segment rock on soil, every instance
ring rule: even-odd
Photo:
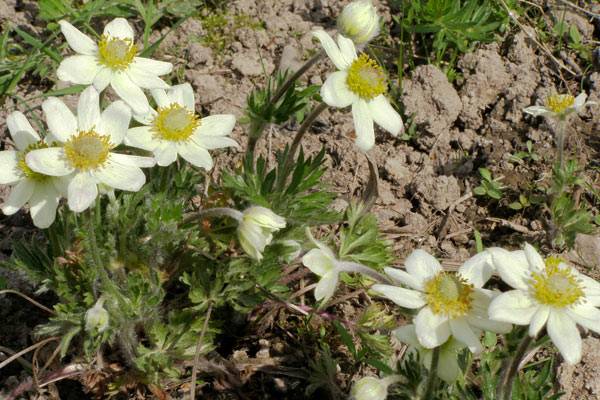
[[[560,400],[596,400],[600,399],[600,339],[592,337],[588,337],[582,340],[582,360],[579,364],[572,366],[564,363],[559,367],[558,378],[561,388],[566,394]]]

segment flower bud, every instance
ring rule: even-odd
[[[258,206],[253,206],[244,211],[239,223],[237,232],[240,243],[245,252],[251,257],[259,261],[262,259],[262,253],[267,245],[271,243],[273,237],[272,233],[277,231],[285,227],[286,223],[285,219],[279,216],[270,210],[266,208]]]
[[[109,320],[109,315],[106,309],[103,307],[104,299],[100,298],[92,308],[88,309],[85,315],[85,328],[87,331],[100,333],[108,328]]]
[[[354,400],[385,400],[387,397],[388,386],[399,381],[399,376],[393,375],[381,379],[374,377],[364,377],[354,384],[351,390],[351,398]]]
[[[339,32],[343,35],[353,40],[358,45],[366,44],[379,34],[379,17],[376,9],[370,0],[355,0],[346,6],[338,17],[337,24]]]

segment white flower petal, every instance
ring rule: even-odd
[[[525,243],[524,248],[524,252],[526,257],[529,264],[529,269],[533,272],[541,272],[545,270],[545,264],[544,260],[534,247],[529,244],[530,243]]]
[[[402,307],[413,309],[421,308],[427,304],[423,296],[420,292],[391,285],[376,284],[371,287],[372,291],[379,294],[392,301],[396,304]]]
[[[533,317],[538,308],[536,304],[521,290],[511,290],[500,295],[493,300],[492,301],[489,308],[489,317],[494,320],[512,323],[520,325],[528,325]]]
[[[459,368],[457,351],[451,346],[444,346],[440,349],[439,362],[437,372],[438,377],[446,382],[450,384],[454,383],[458,377],[460,372],[460,368]]]
[[[41,229],[47,228],[54,222],[57,208],[59,203],[60,195],[54,187],[54,185],[50,182],[37,184],[31,199],[29,200],[30,208],[30,213],[35,226]]]
[[[531,106],[529,107],[528,107],[523,110],[524,112],[534,116],[542,116],[549,115],[553,114],[553,112],[545,107],[543,106]]]
[[[134,84],[141,88],[150,89],[158,89],[156,88],[168,89],[169,85],[160,78],[152,73],[138,68],[132,65],[131,67],[126,70],[126,72],[129,77]]]
[[[5,215],[11,215],[16,213],[19,209],[23,207],[26,202],[30,199],[33,193],[35,186],[32,180],[26,179],[21,181],[16,185],[12,189],[8,197],[2,207],[2,210]]]
[[[400,269],[387,267],[383,269],[387,275],[397,282],[410,287],[410,288],[421,291],[423,290],[423,281],[416,278],[405,271]]]
[[[488,310],[492,299],[497,297],[498,293],[484,289],[476,289],[473,293],[473,299],[471,312],[466,317],[469,323],[474,327],[487,331],[504,334],[510,332],[513,326],[509,323],[491,320],[489,318]]]
[[[95,88],[99,93],[103,91],[110,83],[113,75],[113,71],[108,67],[100,66],[94,78],[92,83]]]
[[[150,72],[158,76],[164,75],[170,73],[173,68],[173,64],[167,62],[155,60],[147,58],[139,57],[135,57],[132,65],[141,70]]]
[[[391,105],[388,99],[383,95],[379,95],[367,103],[369,107],[370,114],[375,123],[393,135],[396,136],[404,130],[404,125],[400,115]]]
[[[191,164],[197,167],[203,168],[208,171],[213,168],[213,161],[211,156],[208,151],[204,148],[200,146],[193,141],[191,141],[184,143],[177,145],[177,151],[181,157]]]
[[[358,96],[351,91],[346,84],[347,72],[345,71],[337,71],[328,76],[320,91],[321,96],[326,104],[333,107],[343,108],[352,104],[358,100]]]
[[[103,167],[93,172],[95,176],[101,182],[110,187],[117,189],[134,192],[139,191],[146,181],[146,178],[142,170],[138,167],[118,162],[119,158],[115,158],[112,153]]]
[[[333,295],[337,286],[338,280],[338,272],[334,270],[328,273],[321,278],[316,286],[314,294],[317,301],[323,300],[323,302],[327,302]]]
[[[405,267],[408,273],[420,282],[421,286],[426,281],[430,279],[442,271],[441,264],[430,254],[420,249],[416,249],[405,259]]]
[[[474,285],[477,289],[483,287],[491,277],[494,271],[494,267],[491,254],[486,250],[475,255],[469,259],[459,268],[458,273],[464,278]]]
[[[127,74],[121,72],[114,74],[111,81],[111,85],[119,97],[127,103],[133,110],[137,114],[145,114],[149,112],[150,108],[147,98],[141,89],[135,84],[131,80]]]
[[[78,127],[76,118],[72,112],[62,101],[55,97],[50,97],[42,103],[42,109],[44,113],[49,130],[53,138],[62,142],[66,142],[73,135],[77,132]]]
[[[352,112],[354,125],[356,133],[356,138],[355,142],[358,148],[364,152],[370,150],[373,146],[375,142],[373,120],[371,116],[370,110],[366,102],[362,99],[352,104]]]
[[[447,341],[450,335],[450,328],[447,316],[435,314],[429,307],[424,307],[417,315],[414,320],[417,336],[422,346],[431,349],[441,345]]]
[[[600,310],[588,302],[580,303],[572,306],[565,311],[571,319],[582,326],[595,332],[600,334]]]
[[[171,98],[164,89],[154,89],[150,90],[151,94],[155,101],[158,107],[163,108],[170,106],[173,102]]]
[[[133,41],[134,37],[134,33],[131,26],[126,19],[118,17],[114,19],[106,25],[104,29],[103,34],[111,37],[123,39],[129,39]]]
[[[564,313],[559,311],[553,310],[550,313],[547,323],[547,331],[549,336],[567,363],[572,364],[577,364],[581,359],[582,346],[580,334],[576,326],[575,322]]]
[[[176,103],[186,107],[190,112],[195,112],[195,102],[193,90],[192,86],[188,82],[183,84],[173,86],[167,91],[167,95],[170,100],[170,103]]]
[[[177,152],[177,148],[176,144],[168,142],[164,142],[154,149],[154,153],[156,161],[159,166],[167,166],[171,164],[176,161],[178,153]]]
[[[310,271],[319,276],[323,276],[335,268],[334,264],[335,260],[331,258],[331,254],[327,253],[320,249],[312,249],[302,257],[302,261],[303,265],[307,267]]]
[[[55,176],[64,176],[73,172],[73,168],[66,159],[63,149],[59,147],[50,147],[42,149],[30,151],[26,156],[26,163],[32,170],[46,175]]]
[[[422,347],[417,337],[415,327],[415,326],[411,324],[409,325],[405,325],[396,329],[391,333],[401,342],[407,344],[414,347]]]
[[[98,194],[97,180],[93,176],[86,172],[80,172],[75,175],[70,182],[68,188],[68,204],[70,209],[75,212],[81,212],[88,208],[94,201],[97,198]]]
[[[156,165],[156,161],[154,158],[116,153],[111,153],[111,159],[120,164],[142,168],[150,168]]]
[[[193,141],[201,147],[208,150],[218,149],[222,148],[231,147],[239,148],[239,144],[233,139],[229,137],[225,136],[208,136],[210,135],[203,136],[199,135],[194,137]]]
[[[98,49],[97,45],[93,40],[72,25],[72,24],[62,19],[59,23],[62,32],[70,47],[76,52],[80,54],[89,55],[93,55],[97,53]]]
[[[550,312],[550,307],[541,305],[537,310],[532,317],[529,327],[529,335],[532,337],[536,337],[540,331],[545,325],[548,319]]]
[[[141,127],[130,128],[127,132],[127,134],[124,140],[124,143],[129,146],[149,151],[153,151],[161,143],[153,137],[154,135],[150,127],[146,126],[139,126]]]
[[[41,140],[39,135],[33,128],[23,113],[19,111],[13,111],[6,119],[6,124],[17,149],[21,150],[25,150],[28,146]]]
[[[337,34],[337,43],[341,53],[344,58],[349,66],[357,57],[358,59],[356,49],[354,43],[351,39],[347,38],[340,34]]]
[[[453,337],[467,346],[472,353],[476,354],[480,353],[483,349],[478,336],[474,333],[472,329],[464,318],[460,318],[456,319],[450,319],[449,322],[450,327]]]
[[[17,182],[23,179],[23,175],[19,167],[18,168],[19,155],[17,151],[9,150],[4,151],[0,151],[0,166],[2,166],[0,169],[0,184],[12,184]]]
[[[230,114],[217,114],[202,118],[200,125],[196,131],[193,137],[210,136],[225,136],[229,135],[232,131],[235,125],[236,121],[235,116]]]
[[[131,110],[123,101],[116,101],[109,105],[102,113],[100,117],[100,121],[97,127],[97,132],[103,135],[109,136],[113,146],[120,145],[127,133],[131,118]]]
[[[337,69],[341,70],[345,70],[350,66],[351,62],[345,58],[338,46],[330,35],[324,31],[324,30],[320,29],[312,32],[313,36],[317,38],[320,42],[323,48],[328,56],[336,67]]]
[[[89,86],[80,95],[77,108],[78,125],[79,131],[86,131],[94,129],[100,124],[100,117],[99,94],[93,86]]]
[[[571,107],[577,112],[581,111],[581,110],[586,104],[587,95],[584,91],[575,98],[574,103]]]
[[[66,58],[61,61],[56,73],[59,80],[76,84],[88,85],[92,84],[101,68],[98,63],[96,57],[87,55],[75,55]]]
[[[489,248],[488,250],[492,255],[492,259],[495,267],[502,279],[515,289],[528,290],[528,281],[530,278],[530,273],[529,264],[523,251],[516,251],[512,252],[499,248]]]

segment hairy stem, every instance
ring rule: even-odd
[[[556,143],[558,151],[558,161],[561,171],[564,167],[564,147],[565,139],[566,123],[567,123],[566,119],[562,119],[558,121],[558,126],[556,134]]]
[[[212,208],[204,209],[186,214],[183,218],[183,220],[180,225],[184,225],[206,217],[217,216],[225,216],[233,218],[237,221],[242,221],[243,213],[237,210],[230,208],[222,207],[224,208]]]
[[[353,262],[341,261],[337,264],[341,271],[348,272],[353,272],[362,274],[367,276],[375,280],[380,283],[389,284],[393,283],[384,275],[364,265]]]
[[[191,379],[190,396],[190,400],[195,400],[196,385],[198,364],[200,358],[202,346],[202,342],[207,330],[213,307],[213,303],[209,302],[207,311],[201,333],[196,344],[195,354],[194,359]]]
[[[497,389],[497,400],[511,400],[514,381],[517,375],[519,366],[529,346],[534,339],[527,332],[516,350],[515,354],[510,363],[504,370],[501,376],[500,384]]]
[[[429,371],[429,374],[426,389],[422,398],[422,400],[429,400],[433,399],[434,389],[435,389],[435,385],[437,378],[437,371],[439,363],[440,351],[440,346],[433,348],[431,364]]]

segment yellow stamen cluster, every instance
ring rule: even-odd
[[[118,71],[126,69],[133,61],[137,53],[137,46],[129,39],[123,39],[111,37],[102,34],[100,41],[98,42],[99,62],[104,65],[114,70]]]
[[[466,315],[472,308],[473,295],[474,287],[459,275],[446,272],[440,272],[434,277],[427,281],[424,286],[425,296],[429,306],[435,314],[440,314],[455,318]]]
[[[574,105],[575,99],[572,95],[564,95],[554,94],[556,95],[549,96],[546,101],[546,107],[553,112],[557,114],[563,114],[566,110]]]
[[[31,151],[41,149],[48,148],[48,145],[42,141],[35,143],[31,144],[23,151],[19,153],[18,166],[24,176],[30,179],[40,182],[47,180],[50,176],[33,171],[27,164],[25,160],[27,154]]]
[[[386,77],[381,67],[373,60],[363,53],[352,63],[348,70],[348,74],[346,79],[346,83],[349,89],[363,99],[370,100],[386,92]]]
[[[580,300],[584,295],[580,282],[569,268],[560,269],[560,265],[563,261],[559,258],[555,257],[550,257],[546,259],[545,271],[541,273],[532,273],[532,278],[530,282],[531,291],[533,296],[539,303],[559,308],[563,308],[573,304]]]
[[[64,151],[67,159],[72,167],[81,170],[89,170],[99,168],[107,161],[111,147],[109,136],[100,135],[92,129],[87,131],[80,131],[77,135],[72,137],[64,146]]]
[[[201,121],[194,112],[190,111],[178,103],[173,103],[166,107],[162,107],[158,108],[156,116],[152,123],[152,130],[158,139],[178,142],[187,140],[200,125]]]

